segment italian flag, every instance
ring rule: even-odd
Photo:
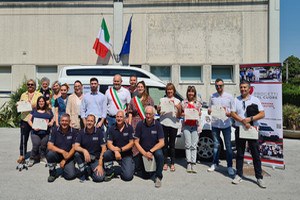
[[[101,57],[104,58],[105,58],[111,46],[110,36],[108,31],[106,23],[104,17],[102,20],[101,27],[99,31],[98,35],[94,43],[93,49],[94,49],[96,54]]]

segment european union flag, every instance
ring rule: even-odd
[[[132,18],[131,16],[127,31],[123,44],[121,51],[119,55],[121,57],[123,55],[129,54],[130,53],[130,49],[131,35],[131,26]]]

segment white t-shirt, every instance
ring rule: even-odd
[[[110,93],[110,89],[109,87],[105,93],[105,95],[107,99],[107,114],[113,116],[115,116],[116,115],[118,110],[113,101],[112,97]],[[129,91],[129,90],[125,89],[127,88],[122,87],[118,90],[116,90],[118,96],[123,107],[125,104],[129,104],[131,99],[131,95]]]

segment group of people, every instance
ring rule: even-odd
[[[202,102],[197,96],[197,92],[195,86],[188,86],[185,99],[181,101],[175,97],[176,89],[172,83],[167,84],[165,90],[165,96],[160,99],[160,104],[155,109],[153,100],[147,91],[146,85],[144,81],[137,82],[137,76],[130,76],[130,85],[127,89],[122,84],[122,76],[118,74],[113,77],[113,86],[108,88],[104,95],[98,90],[99,82],[97,78],[90,78],[90,92],[83,94],[83,86],[80,80],[74,81],[74,94],[68,95],[69,86],[55,81],[50,90],[49,86],[50,82],[48,78],[43,78],[40,91],[36,91],[36,82],[31,79],[27,81],[27,91],[21,95],[20,100],[29,102],[32,106],[32,112],[21,112],[21,126],[20,155],[17,161],[19,163],[25,162],[25,157],[27,150],[27,142],[31,131],[32,148],[28,166],[32,166],[38,162],[47,162],[49,169],[48,182],[53,182],[58,176],[56,165],[63,169],[63,177],[68,180],[79,178],[82,183],[91,177],[93,181],[98,182],[111,180],[115,175],[120,175],[122,180],[127,181],[132,180],[135,174],[144,178],[153,178],[156,187],[161,187],[164,170],[176,171],[175,164],[175,139],[180,126],[184,135],[187,166],[185,170],[189,173],[197,173],[196,169],[197,147],[201,126],[200,118],[202,106]],[[214,150],[213,163],[207,171],[212,172],[218,168],[219,160],[220,132],[224,135],[226,150],[227,165],[229,175],[234,177],[233,183],[237,184],[242,181],[243,171],[243,162],[246,140],[250,147],[253,158],[258,186],[266,188],[262,178],[259,154],[259,146],[256,140],[239,139],[239,125],[248,128],[252,125],[256,126],[258,120],[264,117],[264,112],[259,100],[249,94],[250,84],[246,80],[240,83],[241,96],[235,99],[229,94],[224,91],[224,83],[222,79],[216,79],[215,84],[217,92],[211,95],[208,114],[214,113],[213,105],[222,106],[226,114],[225,120],[212,117],[212,130],[214,142]],[[237,173],[236,177],[232,165],[231,134],[232,118],[235,122],[236,129],[237,161]],[[48,128],[44,130],[33,128],[34,118],[41,118],[47,122]],[[259,111],[255,116],[246,116],[247,105],[258,104]],[[145,170],[144,159],[151,161],[155,160],[156,168],[152,171]],[[113,161],[117,161],[120,165],[120,172],[113,165]],[[155,119],[156,112],[160,115],[159,121]],[[182,125],[179,117],[184,117]]]

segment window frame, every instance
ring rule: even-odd
[[[179,68],[179,83],[182,84],[203,84],[203,65],[180,65]],[[200,80],[182,80],[181,74],[182,70],[182,67],[196,67],[200,68],[201,76],[200,75]]]

